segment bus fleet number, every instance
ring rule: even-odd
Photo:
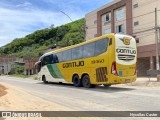
[[[100,59],[98,60],[92,60],[91,63],[93,64],[100,63],[104,63],[104,59]]]

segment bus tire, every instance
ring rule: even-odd
[[[106,88],[108,88],[112,85],[110,84],[104,84],[102,85]]]
[[[43,84],[44,83],[48,83],[48,81],[46,81],[46,78],[44,74],[42,77]]]
[[[82,83],[83,87],[88,88],[94,88],[96,86],[90,83],[90,79],[89,75],[84,75],[82,79]]]
[[[81,87],[82,85],[82,81],[80,80],[78,75],[77,74],[73,76],[72,80],[75,87]]]

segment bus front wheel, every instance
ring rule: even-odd
[[[82,85],[82,81],[80,80],[78,75],[74,75],[72,79],[73,83],[75,87],[81,87]]]
[[[83,87],[88,88],[94,88],[96,86],[90,83],[90,79],[89,75],[84,75],[82,79],[82,83]]]
[[[46,78],[44,74],[42,77],[43,84],[44,83],[48,83],[48,81],[46,81]]]

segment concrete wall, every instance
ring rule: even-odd
[[[11,69],[14,64],[15,63],[1,63],[0,66],[0,74],[10,74],[11,73]]]
[[[86,25],[87,29],[86,27],[86,40],[93,39],[91,38],[97,37],[94,35],[97,35],[97,27],[101,27],[99,26],[97,26],[97,22],[94,21],[97,21],[97,13],[98,11],[110,6],[122,0],[115,0],[111,2],[110,3],[103,6],[93,11],[92,11],[89,13],[85,15]],[[105,26],[103,24],[103,30]],[[106,28],[110,26],[108,25],[107,25]]]
[[[139,43],[136,45],[140,46],[143,46],[151,44],[155,44],[155,29],[154,31],[155,23],[155,11],[154,13],[156,6],[158,10],[159,9],[160,9],[160,1],[158,0],[132,0],[133,4],[132,2],[133,6],[138,3],[138,7],[136,8],[133,7],[133,28],[133,30],[134,36],[135,34],[138,39],[139,37]],[[138,20],[139,24],[140,25],[134,26],[134,22],[137,22]],[[160,12],[158,11],[158,19],[160,19],[160,14],[159,14]],[[158,24],[160,25],[160,23],[158,20]]]
[[[122,7],[121,8],[124,9],[124,16],[125,14],[124,19],[118,20],[115,19],[114,22],[115,20],[114,25],[115,23],[115,29],[116,31],[116,26],[121,25],[123,24],[124,26],[124,34],[128,33],[126,32],[127,28],[126,23],[126,6]],[[119,8],[114,11],[114,16],[116,12]]]
[[[110,28],[111,30],[111,22],[105,23],[104,19],[105,20],[104,16],[105,18],[106,14],[105,14],[103,15],[102,16],[102,34],[106,34],[104,32],[105,29],[109,29]],[[111,12],[107,13],[108,15],[109,13],[111,18]],[[96,31],[97,33],[97,28]]]
[[[94,38],[97,33],[97,11],[94,11],[90,13],[85,16],[86,22],[86,40],[88,40]]]

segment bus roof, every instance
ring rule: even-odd
[[[56,53],[66,50],[76,47],[86,44],[91,42],[105,38],[108,36],[112,36],[115,35],[113,36],[120,34],[118,35],[123,35],[123,34],[115,33],[117,34],[113,33],[109,33],[111,34],[106,34],[102,36],[98,37],[88,40],[85,41],[81,43],[74,45],[69,46],[62,48],[49,52],[46,53],[41,56],[40,58],[42,58],[42,57],[47,55]],[[124,36],[129,36],[132,37],[129,35],[127,35],[125,33]]]
[[[110,35],[113,35],[113,33],[109,33],[111,34],[108,34],[98,37],[88,40],[85,41],[81,43],[74,45],[69,46],[59,49],[52,51],[52,53],[56,53],[69,49],[83,45],[91,42],[105,38]]]

